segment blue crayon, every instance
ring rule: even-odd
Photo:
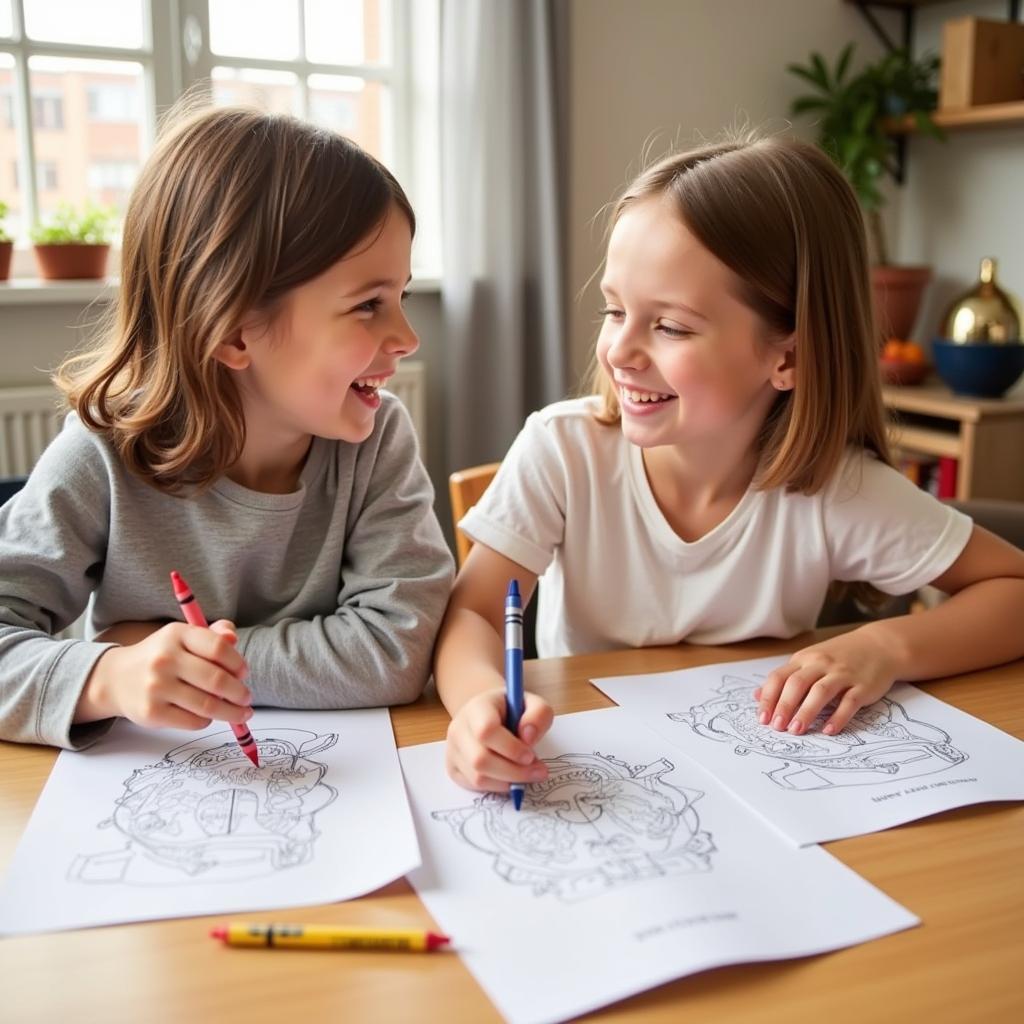
[[[505,603],[505,670],[506,692],[506,728],[514,735],[518,736],[519,725],[524,709],[523,670],[523,611],[517,579],[512,579],[508,586]],[[517,812],[521,807],[525,791],[524,784],[511,784],[510,791]]]

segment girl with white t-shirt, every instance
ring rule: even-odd
[[[503,598],[511,577],[528,600],[541,576],[537,645],[541,657],[678,642],[728,644],[759,636],[790,637],[814,627],[831,581],[849,581],[857,591],[902,595],[930,583],[952,597],[931,611],[874,622],[799,650],[756,691],[761,723],[799,735],[834,701],[824,732],[838,733],[857,709],[882,697],[897,680],[918,680],[980,668],[1024,656],[1024,554],[910,483],[890,465],[880,391],[864,229],[856,197],[838,169],[815,146],[775,138],[713,145],[662,160],[636,178],[615,207],[601,286],[604,298],[592,397],[555,404],[530,416],[487,492],[459,525],[476,542],[455,584],[434,659],[438,691],[451,716],[446,758],[451,777],[470,788],[499,791],[547,777],[532,747],[551,724],[551,708],[529,694],[517,737],[504,729]]]

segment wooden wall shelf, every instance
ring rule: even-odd
[[[958,110],[935,111],[932,116],[936,124],[944,130],[953,131],[991,127],[1024,127],[1024,100],[1004,103],[990,104]],[[917,127],[912,118],[886,120],[885,128],[891,135],[904,135],[917,133]]]
[[[895,448],[913,454],[954,457],[958,460],[957,499],[990,498],[1024,501],[1024,399],[974,399],[955,396],[936,380],[921,385],[905,387],[883,386],[883,400],[892,420],[889,430],[890,441]]]

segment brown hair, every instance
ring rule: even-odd
[[[416,226],[413,211],[398,181],[377,160],[341,135],[295,118],[246,108],[190,108],[186,102],[170,115],[132,193],[125,216],[119,294],[103,323],[100,342],[93,349],[65,360],[53,378],[85,425],[108,438],[129,471],[160,490],[172,493],[209,486],[241,455],[245,437],[244,415],[230,372],[214,357],[217,350],[254,310],[271,321],[285,293],[322,273],[382,225],[394,205]]]
[[[686,226],[708,250],[737,275],[742,301],[761,317],[771,337],[795,336],[795,388],[778,396],[760,433],[761,466],[757,485],[765,489],[780,486],[809,494],[820,490],[838,469],[847,444],[862,446],[890,463],[877,363],[877,336],[873,325],[865,231],[856,196],[837,167],[815,146],[791,139],[769,138],[710,145],[663,159],[639,175],[614,206],[611,227],[632,204],[655,197],[669,198]],[[599,419],[611,425],[621,417],[617,396],[600,365],[591,374],[591,390],[603,398]]]

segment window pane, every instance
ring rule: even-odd
[[[305,32],[307,57],[311,62],[350,65],[389,63],[391,58],[390,35],[390,0],[305,0]]]
[[[9,37],[13,36],[13,21],[10,0],[0,0],[0,36]]]
[[[141,48],[144,44],[142,0],[43,0],[24,0],[26,35],[38,40],[89,45]]]
[[[45,219],[61,201],[80,205],[87,199],[114,206],[123,214],[134,178],[142,162],[145,127],[143,68],[137,63],[42,57],[32,57],[29,62],[31,99],[40,219]]]
[[[24,196],[20,186],[23,170],[19,165],[20,155],[16,128],[18,108],[15,98],[16,92],[15,65],[13,56],[0,52],[0,199],[7,203],[9,209],[3,225],[6,233],[16,240],[24,240],[27,236],[27,225],[25,221]]]
[[[386,163],[391,159],[390,144],[390,89],[380,83],[355,77],[314,74],[309,77],[309,118],[315,122],[343,134]]]
[[[298,78],[294,73],[259,69],[237,69],[214,67],[212,71],[214,105],[240,105],[255,106],[269,112],[299,114],[301,105]]]
[[[210,48],[214,53],[229,56],[290,60],[299,58],[298,11],[295,0],[209,0],[210,36]]]

